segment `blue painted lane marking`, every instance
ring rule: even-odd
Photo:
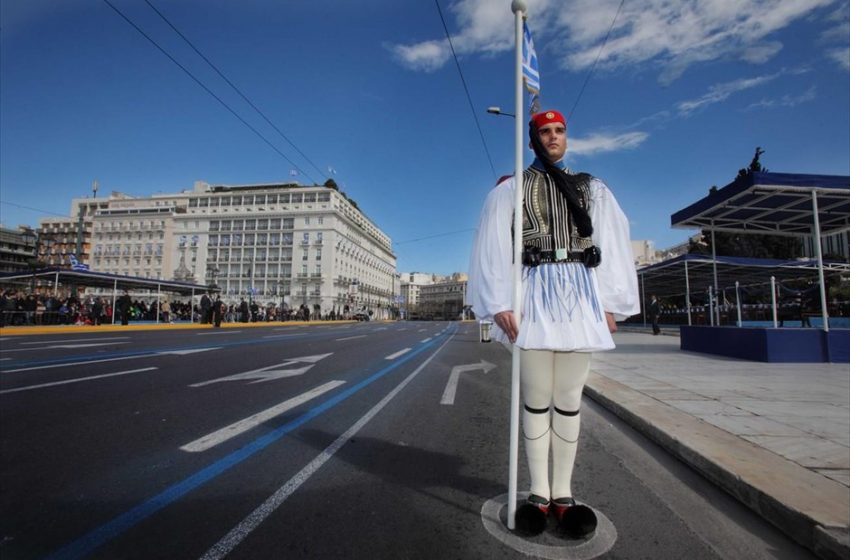
[[[215,478],[278,440],[285,435],[334,407],[369,385],[407,362],[450,335],[446,334],[425,344],[403,357],[296,418],[217,461],[185,479],[173,485],[162,492],[47,556],[45,560],[68,560],[82,558],[163,508],[173,503],[188,493]]]

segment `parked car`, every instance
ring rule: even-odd
[[[354,314],[352,318],[355,320],[360,321],[369,321],[370,319],[369,315],[367,313],[363,312],[359,312]]]

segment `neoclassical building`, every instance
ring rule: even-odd
[[[238,302],[241,298],[299,306],[320,306],[325,312],[334,308],[369,309],[376,318],[387,317],[399,290],[395,257],[389,238],[345,195],[332,184],[305,186],[294,183],[215,185],[196,181],[193,190],[138,198],[114,192],[92,217],[90,265],[92,270],[132,276],[193,281],[220,286],[225,301]]]

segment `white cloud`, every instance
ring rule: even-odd
[[[706,94],[696,99],[681,102],[677,104],[677,109],[680,116],[687,116],[697,110],[709,105],[721,102],[725,100],[734,93],[762,85],[778,77],[781,73],[776,73],[770,75],[740,79],[711,86]]]
[[[612,134],[595,134],[585,138],[570,138],[568,141],[568,154],[585,156],[600,153],[632,149],[636,148],[644,142],[649,136],[646,132],[629,132],[611,135]]]
[[[797,96],[792,96],[787,94],[775,99],[763,99],[756,103],[754,103],[747,107],[747,110],[758,108],[787,107],[793,107],[802,103],[814,100],[816,97],[816,86],[812,86],[803,93]]]
[[[837,42],[842,46],[834,46],[826,51],[827,57],[833,60],[844,70],[850,70],[850,39],[850,3],[843,3],[840,7],[829,15],[827,20],[836,24],[822,32],[820,39],[822,43],[828,43]]]
[[[839,64],[839,66],[846,70],[850,70],[850,48],[835,48],[827,51],[827,56]]]
[[[599,68],[609,70],[646,63],[660,66],[659,79],[666,84],[675,80],[692,64],[722,58],[737,58],[753,63],[763,63],[777,54],[783,46],[770,35],[822,7],[834,4],[835,0],[683,0],[672,2],[668,0],[630,0],[624,3],[599,62]],[[558,65],[577,72],[593,66],[621,0],[574,0],[567,2],[552,0],[527,0],[529,11],[529,25],[534,35],[538,52],[558,53]],[[460,54],[493,54],[513,49],[513,16],[506,1],[480,0],[460,0],[449,8],[459,29],[450,28],[455,49]],[[437,69],[447,62],[447,54],[438,49],[426,48],[434,39],[417,43],[392,46],[393,52],[416,53],[410,57],[398,56],[404,65],[414,69]]]
[[[446,40],[442,41],[428,41],[408,46],[402,45],[394,45],[390,47],[396,58],[404,65],[411,69],[431,72],[440,68],[448,59],[450,55],[450,48]]]

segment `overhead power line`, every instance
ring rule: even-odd
[[[418,238],[395,242],[395,245],[398,245],[416,242],[430,239],[462,233],[473,231],[475,231],[475,228],[466,228],[468,229],[457,230]]]
[[[13,206],[19,208],[38,212],[47,215],[43,217],[54,218],[67,218],[67,216],[60,214],[56,214],[50,211],[46,210],[23,205],[3,200],[0,200],[0,204],[3,204]]]
[[[587,75],[577,98],[567,118],[567,122],[570,122],[572,115],[575,110],[590,79],[595,70],[597,64],[606,45],[619,14],[624,4],[625,0],[621,0],[620,4],[603,42],[598,52],[591,69]]]
[[[159,10],[148,0],[144,0],[153,11],[176,33],[238,94],[299,154],[318,172],[320,176],[327,176],[313,162],[310,158],[295,145],[265,114],[211,61]]]
[[[250,124],[196,77],[185,67],[181,64],[128,17],[123,13],[108,0],[102,0],[108,5],[170,60],[176,65],[210,95],[214,98],[226,109],[279,155],[292,165],[296,169],[316,184],[315,179],[305,172],[294,162],[282,152],[255,128]]]
[[[491,170],[495,179],[497,176],[480,124],[472,101],[471,96],[452,43],[451,37],[440,7],[439,0],[434,0],[452,53],[452,54],[469,103],[470,109],[480,136]]]

